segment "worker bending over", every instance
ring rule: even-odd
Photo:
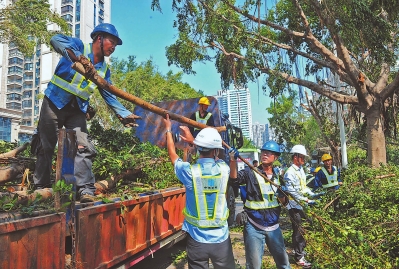
[[[59,34],[52,37],[51,42],[52,47],[62,56],[56,68],[55,72],[44,93],[44,97],[40,112],[38,127],[38,134],[39,142],[35,151],[37,159],[33,180],[36,188],[51,187],[52,158],[57,141],[59,128],[64,128],[76,130],[77,146],[77,151],[74,164],[74,174],[77,186],[77,192],[81,202],[94,202],[95,180],[92,170],[92,162],[97,153],[93,145],[89,140],[86,119],[90,96],[98,89],[104,101],[114,112],[123,125],[127,127],[137,126],[136,119],[140,118],[129,111],[117,100],[115,96],[103,89],[99,89],[94,83],[89,80],[96,73],[110,83],[110,70],[105,61],[105,57],[109,57],[122,42],[114,25],[104,23],[96,26],[91,34],[92,44],[85,44],[79,39]],[[87,77],[81,75],[71,68],[72,63],[79,60],[86,61],[85,69]]]

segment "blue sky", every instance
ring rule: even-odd
[[[165,54],[165,47],[171,45],[176,39],[177,35],[177,31],[173,26],[173,22],[175,15],[171,9],[171,0],[164,0],[160,1],[163,12],[156,11],[152,11],[150,7],[150,0],[111,0],[111,21],[117,28],[120,36],[123,40],[123,45],[118,47],[112,56],[121,59],[125,59],[130,55],[135,55],[138,63],[146,61],[152,57],[153,61],[158,67],[160,73],[165,74],[171,69],[174,73],[181,71],[175,66],[168,66]],[[207,64],[197,64],[193,67],[197,73],[196,75],[184,75],[183,82],[187,83],[196,90],[201,90],[207,95],[215,95],[220,88],[220,77],[215,68],[212,62]],[[263,124],[267,122],[268,115],[266,108],[270,103],[270,98],[262,94],[261,84],[258,97],[258,83],[251,83],[249,87],[251,94],[251,98],[253,119],[253,123],[258,122]]]

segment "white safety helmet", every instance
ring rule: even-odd
[[[220,135],[216,129],[208,127],[201,130],[197,135],[193,142],[198,148],[201,151],[208,151],[212,149],[223,149],[222,143],[222,139]]]
[[[300,154],[306,156],[308,156],[305,148],[303,145],[297,145],[293,146],[293,147],[290,152],[292,154]]]

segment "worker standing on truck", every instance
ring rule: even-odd
[[[246,269],[260,269],[262,265],[262,257],[264,253],[264,246],[266,244],[275,262],[278,269],[282,269],[291,268],[285,246],[282,232],[279,226],[279,218],[281,210],[278,199],[284,204],[286,201],[284,194],[258,174],[248,167],[237,172],[236,160],[239,155],[237,149],[231,148],[230,153],[230,167],[231,171],[230,176],[232,181],[240,185],[245,184],[246,191],[246,195],[244,203],[244,212],[237,214],[237,224],[244,224],[244,237],[246,261]],[[274,141],[268,141],[261,147],[261,157],[262,169],[257,169],[274,183],[279,184],[279,173],[273,169],[273,163],[281,153],[280,146]]]
[[[88,79],[96,73],[110,83],[110,70],[104,59],[114,52],[117,45],[123,45],[114,24],[103,23],[95,27],[91,34],[92,44],[85,44],[79,39],[59,34],[52,37],[51,44],[56,51],[63,56],[60,60],[53,76],[47,87],[41,108],[38,129],[40,145],[36,153],[37,160],[34,175],[35,188],[51,187],[50,177],[52,166],[52,158],[57,141],[58,130],[63,127],[76,130],[77,146],[77,151],[74,164],[74,174],[77,186],[77,192],[81,202],[94,202],[95,180],[92,170],[92,163],[96,153],[94,146],[89,140],[86,119],[86,115],[89,105],[89,99],[91,95],[98,87]],[[125,127],[132,127],[137,126],[136,119],[140,118],[129,111],[117,100],[115,96],[102,89],[98,89],[105,102],[114,111],[118,118]],[[73,62],[90,59],[90,63],[85,65],[86,78],[71,68]]]
[[[189,143],[193,143],[199,152],[199,157],[195,165],[191,165],[187,162],[183,162],[176,153],[175,147],[171,130],[171,122],[168,114],[165,118],[167,147],[170,159],[174,166],[175,172],[178,178],[184,185],[186,189],[186,205],[183,211],[185,217],[182,229],[188,233],[187,246],[187,253],[189,269],[209,269],[209,259],[211,260],[215,269],[230,269],[235,268],[235,264],[227,221],[229,213],[226,199],[226,195],[230,170],[228,166],[224,161],[217,158],[219,150],[223,150],[221,135],[213,128],[206,128],[200,131],[194,140],[187,126],[180,126],[182,133],[180,136],[183,140]]]
[[[199,108],[196,112],[191,115],[190,119],[191,119],[197,122],[210,126],[215,126],[214,121],[214,119],[212,113],[207,111],[208,108],[211,104],[208,98],[206,97],[201,97],[198,102]],[[189,127],[191,133],[194,138],[199,133],[200,129],[192,127]]]
[[[310,205],[314,205],[316,200],[310,200],[307,196],[313,197],[316,196],[306,185],[306,176],[303,167],[305,163],[305,157],[308,157],[305,147],[302,145],[295,145],[290,152],[292,155],[292,164],[286,171],[284,175],[284,183],[286,190],[295,200],[290,199],[287,205],[287,207],[290,217],[293,231],[292,238],[292,242],[294,249],[294,258],[297,264],[306,268],[311,268],[311,263],[306,260],[304,256],[305,254],[304,250],[306,243],[304,236],[304,230],[302,227],[302,219],[306,219],[306,216],[301,205],[296,201],[303,201]]]

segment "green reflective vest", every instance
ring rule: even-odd
[[[328,188],[333,187],[338,185],[338,179],[337,181],[338,174],[337,169],[334,165],[333,168],[335,169],[334,173],[330,175],[327,170],[323,166],[321,169],[326,177],[327,181],[327,184],[323,184],[322,182],[322,187],[324,188]]]
[[[206,116],[203,118],[200,117],[200,115],[199,111],[196,111],[195,115],[197,123],[198,122],[206,125],[207,123],[207,122],[212,115],[209,111]],[[194,127],[195,132],[196,130],[200,130],[201,129],[195,128]]]
[[[202,228],[221,227],[226,225],[229,214],[226,198],[226,194],[229,176],[229,167],[223,163],[222,164],[218,164],[221,170],[221,174],[214,176],[206,176],[202,175],[201,169],[199,164],[191,166],[191,170],[192,172],[195,201],[186,201],[189,202],[195,202],[197,212],[188,212],[187,207],[184,208],[183,212],[186,221],[195,226]],[[214,198],[210,198],[209,194],[214,194]],[[213,206],[213,210],[208,210],[208,208]]]
[[[256,210],[263,209],[278,207],[280,205],[279,204],[275,195],[275,190],[272,185],[268,182],[261,176],[257,173],[253,172],[255,175],[258,182],[263,199],[262,201],[249,201],[248,198],[245,202],[245,206],[248,208]]]

